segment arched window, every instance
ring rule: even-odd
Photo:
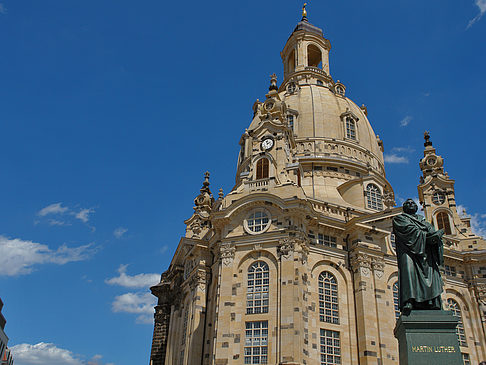
[[[398,319],[400,315],[399,300],[399,294],[398,285],[398,281],[393,284],[393,299],[395,315],[395,318]]]
[[[322,62],[322,57],[320,49],[315,45],[314,44],[310,44],[307,49],[308,62],[308,66],[317,67],[321,68]]]
[[[247,293],[247,314],[268,313],[269,301],[269,269],[267,263],[260,261],[253,263],[248,270]]]
[[[349,117],[347,117],[345,121],[346,123],[346,138],[356,140],[356,123],[354,119]]]
[[[458,324],[456,328],[456,332],[460,346],[466,347],[467,345],[466,337],[463,323],[462,318],[461,310],[459,305],[455,300],[451,299],[447,299],[447,303],[449,308],[452,312],[454,316],[458,317]]]
[[[443,229],[446,235],[450,235],[451,233],[451,228],[448,214],[445,212],[439,212],[436,216],[437,223],[438,229]]]
[[[269,176],[269,160],[266,158],[260,158],[262,159],[258,160],[256,168],[256,179],[261,179],[268,178]]]
[[[295,49],[294,51],[293,49],[288,58],[288,73],[293,73],[295,69],[296,60],[295,59]]]
[[[367,189],[366,187],[367,203],[368,208],[379,210],[383,209],[382,197],[380,189],[375,185],[373,184],[368,184]]]
[[[319,307],[320,321],[330,323],[339,324],[338,290],[337,279],[330,273],[326,271],[320,274],[318,279],[319,293]]]
[[[392,233],[390,236],[390,242],[392,247],[395,252],[396,250],[396,246],[395,235]]]

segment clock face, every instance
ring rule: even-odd
[[[267,150],[271,149],[273,147],[274,143],[273,139],[269,138],[265,138],[261,143],[261,145],[262,149]]]
[[[434,157],[432,157],[428,159],[427,162],[428,165],[431,166],[435,164],[436,160]]]
[[[274,107],[274,103],[273,102],[269,102],[265,104],[265,108],[266,110],[270,110]]]

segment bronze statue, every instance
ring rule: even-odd
[[[443,264],[443,244],[442,240],[443,230],[437,230],[422,216],[416,214],[418,206],[411,198],[403,203],[403,213],[393,218],[393,230],[395,237],[399,275],[399,303],[402,314],[408,315],[411,310],[438,310],[443,309],[440,296],[443,290],[443,284],[439,269]]]

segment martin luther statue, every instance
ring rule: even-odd
[[[399,303],[402,314],[408,315],[411,310],[441,310],[442,306],[440,296],[443,290],[443,284],[439,269],[443,264],[443,244],[442,240],[443,230],[437,230],[422,216],[416,214],[418,206],[411,198],[403,203],[403,213],[393,218],[393,230],[395,237],[399,275]]]

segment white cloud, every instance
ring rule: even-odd
[[[160,280],[160,275],[153,273],[142,273],[137,275],[131,276],[126,274],[127,266],[129,265],[120,265],[119,269],[118,267],[119,276],[115,277],[105,280],[105,283],[112,285],[118,285],[129,288],[146,288],[153,285],[157,284]]]
[[[118,227],[113,231],[113,235],[118,239],[119,239],[129,230],[123,227]]]
[[[87,223],[89,220],[89,215],[95,212],[96,211],[92,208],[87,208],[89,209],[82,209],[77,213],[73,213],[76,219],[78,219],[85,223]]]
[[[62,214],[68,211],[70,209],[67,207],[63,207],[61,202],[59,203],[55,203],[47,206],[41,209],[37,214],[40,216],[44,216],[52,214]]]
[[[60,348],[51,343],[40,342],[40,343],[33,345],[25,343],[17,345],[11,347],[12,354],[16,365],[83,365],[84,363],[81,359],[68,350]]]
[[[168,250],[169,249],[168,245],[164,245],[160,250],[160,251],[161,254],[165,254]]]
[[[415,149],[409,146],[405,147],[394,147],[392,148],[392,152],[398,152],[411,153],[415,152]]]
[[[408,164],[409,163],[408,158],[404,156],[400,156],[395,154],[385,154],[384,157],[384,161],[388,163],[395,163],[400,164],[400,163],[404,164]]]
[[[458,214],[462,217],[470,217],[471,219],[471,228],[472,232],[482,237],[486,237],[486,224],[485,220],[486,218],[486,214],[478,214],[480,213],[471,214],[467,213],[467,209],[465,206],[461,205],[457,205],[456,209],[457,209]]]
[[[154,307],[157,302],[157,298],[149,293],[143,292],[139,292],[137,293],[127,293],[116,297],[112,304],[112,308],[113,312],[124,312],[129,313],[138,314],[137,323],[153,323],[153,319]]]
[[[403,127],[407,126],[412,120],[414,118],[411,116],[407,116],[403,118],[400,122],[400,126]]]
[[[50,219],[48,222],[49,225],[54,226],[67,226],[71,225],[71,224],[61,220],[54,219]]]
[[[57,250],[51,250],[47,245],[19,239],[10,239],[0,235],[0,275],[13,276],[27,274],[31,273],[34,269],[34,265],[52,263],[62,265],[71,262],[85,260],[93,256],[97,249],[93,244],[89,244],[77,247],[68,247],[65,245],[60,246]]]
[[[75,211],[66,206],[62,206],[62,202],[51,204],[41,209],[37,214],[40,217],[45,217],[49,215],[56,215],[55,219],[53,218],[47,220],[47,223],[52,226],[67,226],[72,224],[67,217],[69,216],[73,216],[84,223],[94,231],[96,229],[88,225],[88,222],[90,218],[90,214],[94,214],[95,210],[94,208],[86,208]],[[37,220],[35,220],[35,224],[41,223]],[[62,219],[59,216],[64,215]]]
[[[79,355],[74,354],[72,351],[58,347],[52,343],[47,343],[41,342],[35,345],[24,343],[17,345],[11,347],[12,354],[16,365],[101,365],[102,356],[98,354],[93,356],[90,360],[86,361]],[[113,363],[105,365],[114,365]]]
[[[479,14],[477,14],[474,18],[470,20],[466,29],[470,28],[473,24],[480,20],[486,11],[486,0],[475,0],[475,4],[478,8],[479,10]]]
[[[0,3],[0,14],[5,14],[7,13],[7,9],[3,3]]]

